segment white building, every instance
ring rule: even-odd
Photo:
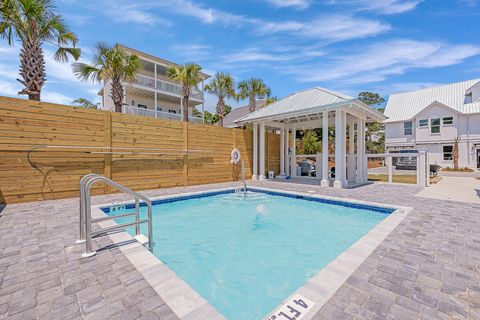
[[[136,54],[139,58],[141,66],[137,73],[136,78],[132,83],[123,82],[125,91],[122,112],[125,113],[177,120],[181,120],[181,101],[180,86],[167,77],[167,70],[168,66],[177,64],[125,46],[119,44],[128,54]],[[202,120],[193,117],[192,112],[193,107],[197,106],[201,106],[202,112],[204,105],[204,96],[203,92],[204,80],[211,76],[201,73],[202,81],[197,85],[198,89],[194,89],[189,99],[189,115],[192,121],[200,122]],[[111,82],[106,82],[98,94],[102,97],[102,104],[104,109],[109,110],[114,110],[114,105],[110,95],[111,86]]]
[[[445,167],[451,167],[453,163],[452,157],[454,141],[456,137],[460,138],[459,149],[459,167],[465,167],[480,168],[480,78],[467,81],[391,95],[386,106],[385,114],[388,118],[385,122],[385,145],[388,152],[409,149],[421,151],[427,151],[430,163],[435,163]]]

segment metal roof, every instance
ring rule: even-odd
[[[249,114],[235,121],[235,123],[247,123],[262,119],[267,120],[274,117],[277,118],[284,116],[286,117],[292,114],[299,113],[308,113],[310,109],[314,113],[320,112],[320,108],[333,107],[354,103],[380,119],[384,119],[382,115],[376,110],[367,106],[366,105],[350,96],[327,89],[318,87],[317,87],[294,93],[263,108]]]
[[[235,124],[234,122],[238,119],[245,116],[250,113],[248,104],[247,106],[243,106],[235,108],[234,108],[224,117],[223,122],[223,126],[232,128],[240,126],[240,125]],[[266,101],[262,99],[256,101],[256,109],[262,108],[265,104]]]
[[[480,102],[465,103],[465,95],[470,88],[480,82],[480,78],[471,80],[460,82],[408,92],[390,95],[384,114],[389,118],[386,122],[390,122],[410,120],[423,110],[434,102],[438,102],[462,113],[476,113],[480,112]]]

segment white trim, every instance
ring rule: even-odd
[[[356,99],[347,100],[325,105],[317,106],[308,109],[298,110],[281,113],[276,114],[257,117],[253,117],[255,112],[236,120],[234,123],[239,124],[243,124],[250,123],[258,121],[267,120],[271,121],[276,120],[281,120],[293,118],[315,114],[319,114],[326,110],[331,111],[336,110],[340,108],[347,107],[353,108],[355,106],[362,111],[364,116],[368,113],[374,121],[383,121],[387,119],[383,114],[372,108],[366,105],[360,101]]]

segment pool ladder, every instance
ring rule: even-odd
[[[243,190],[244,199],[246,198],[247,194],[247,186],[246,182],[245,173],[244,161],[242,158],[241,163],[241,174],[242,178]]]
[[[80,238],[76,243],[81,243],[85,242],[86,246],[85,253],[82,254],[83,257],[89,257],[95,255],[97,251],[92,251],[92,238],[101,234],[119,230],[131,226],[135,226],[136,230],[136,234],[135,238],[141,243],[142,237],[140,230],[140,224],[148,223],[148,246],[150,251],[153,251],[152,222],[152,203],[150,199],[143,195],[133,191],[118,183],[99,174],[89,174],[82,177],[80,181]],[[119,214],[92,219],[91,214],[91,187],[98,182],[102,182],[134,197],[135,197],[135,212]],[[115,219],[129,216],[135,216],[135,221],[121,224],[92,231],[92,223]],[[144,201],[147,205],[147,219],[140,219],[140,199]]]

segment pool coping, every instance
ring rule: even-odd
[[[380,244],[396,227],[413,208],[365,201],[300,192],[254,186],[247,189],[277,195],[289,195],[305,199],[310,198],[314,200],[326,200],[335,205],[347,204],[366,206],[395,210],[379,223],[306,282],[303,286],[297,289],[267,315],[264,319],[267,319],[277,311],[296,295],[300,295],[316,303],[306,314],[302,315],[303,320],[311,319]],[[227,319],[221,313],[158,258],[126,231],[119,231],[108,235],[112,242],[118,246],[122,252],[169,307],[180,319]],[[201,191],[180,193],[151,198],[152,202],[180,198],[185,199],[200,195],[209,196],[216,193],[220,194],[238,189],[234,187],[228,187]],[[101,209],[118,203],[92,205],[92,217],[103,217],[107,214]],[[102,228],[116,225],[115,221],[108,220],[97,223]],[[122,202],[122,204],[129,204],[132,202]]]

